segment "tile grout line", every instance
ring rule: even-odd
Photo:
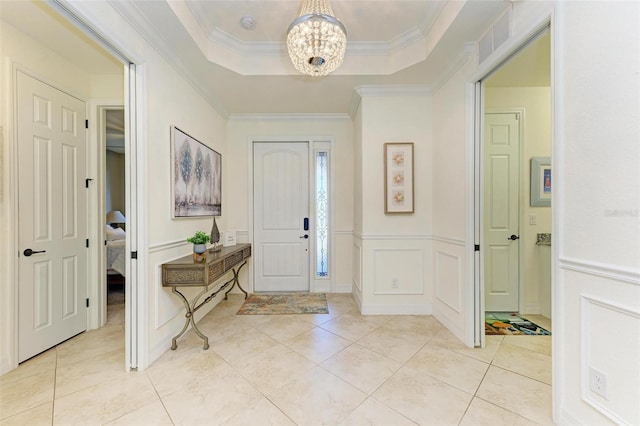
[[[53,426],[54,422],[55,407],[56,395],[56,387],[58,371],[58,351],[56,346],[55,351],[55,356],[54,373],[53,394],[51,412],[51,426]]]

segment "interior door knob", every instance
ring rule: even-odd
[[[519,239],[520,237],[514,234],[513,234],[509,237],[508,238],[508,239],[514,241]]]
[[[306,233],[305,235],[298,237],[302,239],[305,238],[303,239],[308,239],[309,237],[308,233],[307,235]]]
[[[28,257],[34,254],[39,253],[45,253],[46,251],[47,250],[35,251],[30,248],[26,249],[23,251],[24,256]]]

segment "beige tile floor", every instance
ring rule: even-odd
[[[548,336],[487,336],[486,349],[467,349],[431,316],[360,316],[351,295],[328,295],[330,315],[262,316],[235,316],[243,300],[239,295],[222,302],[198,323],[202,331],[209,336],[211,348],[204,352],[201,340],[190,331],[180,342],[177,351],[169,351],[143,372],[125,372],[123,357],[124,330],[121,312],[111,311],[106,327],[84,333],[24,363],[17,369],[0,378],[0,425],[296,425],[510,425],[551,424],[551,342]],[[550,328],[549,320],[540,317],[532,320]]]

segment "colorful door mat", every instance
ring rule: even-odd
[[[328,314],[329,312],[325,293],[293,293],[281,294],[250,294],[236,315],[275,315],[298,314]]]
[[[551,332],[530,321],[516,313],[500,312],[485,312],[485,335],[551,335]]]

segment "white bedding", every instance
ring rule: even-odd
[[[123,276],[125,276],[125,244],[126,240],[123,239],[119,240],[107,241],[107,268],[114,270]]]

